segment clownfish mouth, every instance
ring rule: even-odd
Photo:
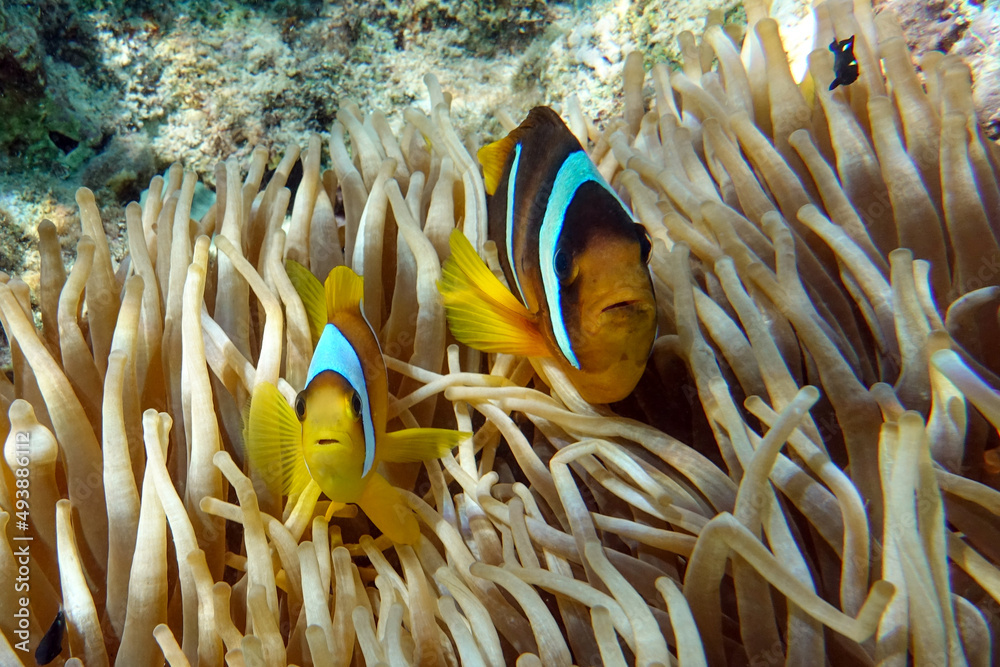
[[[629,285],[625,285],[606,291],[594,300],[594,311],[602,315],[608,315],[619,316],[643,310],[651,302],[649,290]]]
[[[353,440],[350,433],[338,428],[320,428],[305,435],[310,446],[322,449],[329,453],[335,450],[346,450],[351,448]]]
[[[601,312],[604,313],[614,310],[624,308],[635,305],[639,303],[639,299],[632,299],[630,300],[624,300],[613,303],[603,308]]]

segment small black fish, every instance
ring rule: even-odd
[[[859,75],[858,63],[853,51],[855,35],[847,39],[839,42],[835,39],[828,47],[834,54],[834,68],[835,78],[828,89],[832,90],[841,85],[846,86],[855,82]]]
[[[60,610],[49,628],[41,640],[35,652],[35,659],[38,665],[47,665],[62,653],[62,642],[66,627],[64,610]]]

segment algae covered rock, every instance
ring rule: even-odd
[[[44,54],[39,44],[39,37],[31,22],[26,20],[24,10],[0,8],[0,112],[0,116],[5,120],[0,125],[0,151],[7,154],[16,161],[32,163],[57,157],[60,151],[59,146],[69,147],[78,140],[79,127],[72,118],[56,105],[48,93]]]
[[[397,29],[404,31],[426,30],[457,25],[465,29],[468,34],[463,46],[479,54],[493,53],[498,47],[510,47],[519,40],[536,34],[549,22],[548,6],[544,0],[402,0],[394,9],[398,24]]]
[[[7,170],[46,168],[58,174],[72,171],[92,154],[92,148],[99,144],[104,134],[100,127],[100,115],[92,112],[101,105],[104,72],[87,17],[75,11],[68,2],[44,2],[33,4],[0,5],[0,119],[0,164]]]

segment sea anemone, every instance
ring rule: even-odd
[[[646,101],[643,56],[631,53],[624,66],[624,114],[599,131],[571,96],[561,108],[571,128],[654,240],[650,266],[658,301],[659,333],[646,375],[630,399],[612,406],[587,405],[553,363],[478,352],[450,344],[438,282],[451,230],[459,227],[496,270],[495,249],[486,239],[485,190],[478,166],[449,121],[450,96],[428,75],[431,115],[409,108],[396,135],[382,114],[344,105],[328,137],[333,170],[321,171],[322,140],[310,139],[293,202],[286,181],[300,151],[291,146],[263,188],[268,152],[255,150],[245,173],[234,159],[216,168],[217,202],[199,221],[190,218],[197,177],[176,165],[151,181],[145,203],[126,207],[129,256],[115,268],[92,192],[76,194],[84,233],[67,276],[52,223],[39,224],[41,330],[35,327],[26,283],[2,275],[0,321],[11,343],[13,378],[0,374],[0,431],[7,433],[0,485],[1,663],[25,663],[61,606],[66,620],[65,664],[172,665],[392,664],[555,665],[990,664],[1000,602],[998,452],[1000,414],[997,300],[1000,296],[1000,150],[984,138],[972,110],[970,69],[958,58],[927,53],[916,71],[896,20],[863,0],[818,4],[816,42],[805,81],[796,84],[765,0],[747,1],[747,34],[712,14],[700,40],[684,35],[682,69],[652,65],[653,99]],[[390,374],[391,417],[397,425],[457,427],[475,434],[439,461],[386,470],[422,523],[415,546],[388,544],[351,506],[330,518],[316,485],[284,500],[243,460],[241,411],[256,383],[273,383],[290,401],[304,380],[312,345],[306,312],[283,267],[292,258],[320,276],[344,262],[365,277],[365,315],[380,336]],[[832,92],[832,39],[854,34],[861,78]]]

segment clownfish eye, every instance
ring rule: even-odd
[[[294,406],[295,412],[297,417],[300,422],[304,421],[305,417],[305,413],[306,409],[305,401],[302,391],[296,397]]]
[[[352,395],[351,404],[351,408],[353,412],[355,420],[360,417],[362,409],[362,403],[360,395],[356,390]]]
[[[571,278],[572,266],[572,260],[569,253],[564,250],[558,250],[555,255],[554,260],[554,269],[557,277],[560,282],[565,283]]]
[[[640,255],[643,262],[648,264],[650,258],[652,242],[649,232],[645,228],[640,227],[642,234],[639,240],[640,246]]]

